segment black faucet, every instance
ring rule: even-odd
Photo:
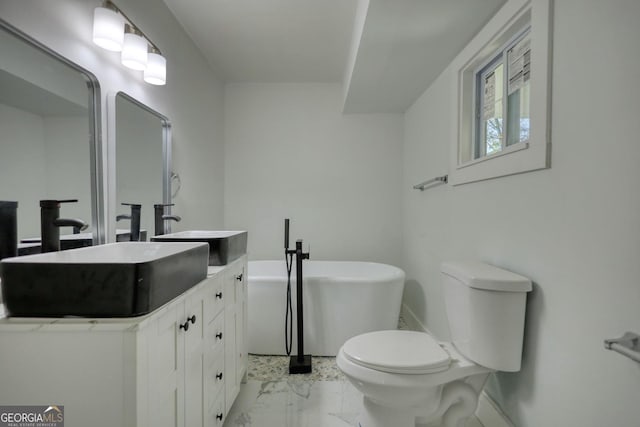
[[[14,201],[0,201],[0,259],[17,256],[17,210],[18,202]]]
[[[118,215],[116,218],[116,221],[127,219],[131,220],[130,225],[130,241],[140,241],[140,228],[141,208],[141,204],[122,203],[123,206],[131,206],[131,212],[129,215],[125,214]]]
[[[154,213],[155,231],[155,235],[161,235],[165,234],[165,220],[172,220],[177,222],[181,221],[181,217],[176,215],[168,215],[164,214],[164,207],[174,206],[174,204],[154,204]]]
[[[289,250],[289,228],[290,222],[288,218],[285,221],[285,260],[288,274],[287,295],[287,310],[285,322],[285,336],[290,340],[286,342],[287,354],[290,354],[290,343],[292,340],[287,335],[287,326],[292,332],[292,321],[289,321],[289,315],[292,320],[291,300],[290,278],[294,255],[296,258],[296,286],[297,296],[296,300],[297,322],[297,334],[298,354],[295,356],[290,356],[289,374],[299,374],[310,373],[312,370],[312,358],[311,354],[304,355],[303,297],[303,260],[311,258],[309,252],[303,252],[302,246],[304,242],[300,239],[296,241],[296,250]]]
[[[79,219],[72,219],[60,218],[60,204],[65,203],[78,202],[77,198],[70,200],[40,200],[41,214],[41,253],[51,252],[60,250],[60,232],[59,228],[67,226],[77,228],[78,232],[84,230],[89,226],[83,221]]]

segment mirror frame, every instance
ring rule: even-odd
[[[101,94],[99,82],[93,73],[68,59],[39,41],[0,18],[0,28],[56,60],[61,62],[82,75],[86,80],[88,92],[89,140],[90,160],[91,223],[94,245],[105,244],[106,231],[104,221],[104,191],[103,168],[101,130]]]
[[[161,123],[162,129],[163,165],[163,177],[162,181],[163,191],[163,199],[162,203],[167,204],[171,203],[172,144],[172,128],[171,121],[167,117],[123,91],[119,91],[114,93],[109,93],[107,101],[107,127],[109,154],[108,152],[109,183],[109,208],[108,223],[109,229],[107,237],[109,242],[116,240],[116,222],[115,220],[117,207],[116,186],[117,181],[116,166],[117,127],[116,118],[117,114],[116,107],[116,99],[120,96],[159,119]],[[165,234],[171,231],[170,224],[165,223]],[[171,207],[168,207],[166,212],[171,213]],[[149,239],[152,235],[148,229]]]

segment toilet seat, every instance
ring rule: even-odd
[[[352,362],[368,368],[384,372],[403,374],[427,374],[448,370],[451,363],[451,357],[435,339],[428,334],[423,332],[396,330],[380,331],[367,333],[351,338],[343,345],[342,350],[345,357]]]

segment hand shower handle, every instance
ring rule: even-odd
[[[284,244],[285,250],[288,250],[289,248],[289,225],[290,221],[287,217],[284,221]]]

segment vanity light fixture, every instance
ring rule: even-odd
[[[117,52],[121,51],[124,39],[124,18],[115,10],[105,5],[105,7],[97,7],[94,11],[93,42],[104,49]]]
[[[160,53],[156,48],[152,48],[148,54],[147,66],[144,71],[144,80],[148,83],[156,85],[164,85],[166,81],[166,60]]]
[[[121,61],[123,65],[134,70],[143,70],[147,67],[148,55],[148,46],[146,40],[136,28],[128,24],[125,24],[124,41],[121,56]]]
[[[134,70],[142,70],[144,74],[144,80],[148,83],[155,85],[166,85],[166,60],[156,45],[110,0],[105,0],[101,7],[97,7],[94,12],[93,42],[99,46],[110,51],[121,52],[121,60],[123,65]]]

